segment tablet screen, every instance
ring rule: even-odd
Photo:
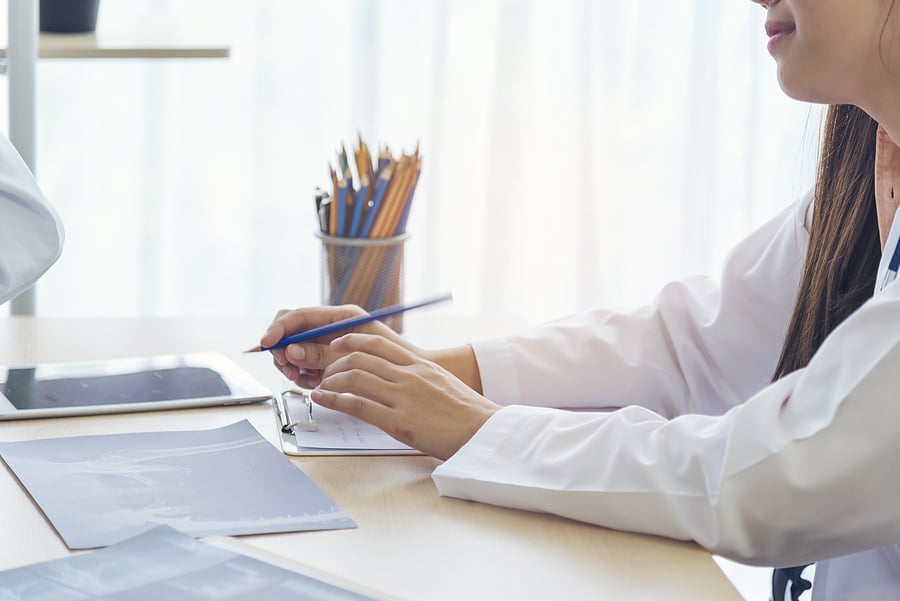
[[[5,396],[5,403],[0,403],[0,417],[26,417],[30,412],[39,415],[59,415],[136,410],[143,408],[166,408],[159,405],[193,406],[264,400],[270,396],[268,391],[225,357],[214,353],[199,353],[179,356],[165,356],[76,363],[62,363],[0,369],[0,400]]]
[[[16,409],[55,408],[66,406],[81,406],[152,402],[157,401],[223,396],[231,394],[231,390],[221,375],[209,368],[197,367],[179,367],[113,375],[50,379],[37,379],[35,368],[10,369],[1,391]]]

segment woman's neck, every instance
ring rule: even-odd
[[[875,198],[880,239],[881,246],[883,250],[900,201],[900,150],[889,134],[886,128],[879,126],[876,141],[875,166]]]

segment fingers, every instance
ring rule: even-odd
[[[350,415],[375,426],[392,435],[392,431],[397,429],[390,427],[393,417],[391,409],[379,403],[364,397],[349,393],[343,393],[319,388],[309,393],[312,400],[321,406]],[[406,442],[399,438],[400,442]]]
[[[358,333],[344,334],[330,343],[330,349],[339,354],[362,353],[379,357],[396,365],[409,365],[415,361],[416,357],[411,351],[397,343],[382,336]]]
[[[300,370],[296,366],[288,365],[276,366],[283,376],[289,380],[296,382],[296,380],[300,374]]]
[[[315,389],[321,382],[321,372],[307,372],[301,370],[298,376],[292,380],[302,388],[309,389]]]
[[[294,365],[288,364],[277,368],[285,378],[293,382],[302,388],[308,389],[312,389],[318,386],[321,381],[321,371],[317,370],[303,370]]]
[[[326,367],[322,374],[322,379],[318,386],[336,392],[347,392],[366,397],[392,407],[392,400],[396,395],[396,390],[390,387],[402,379],[404,370],[414,363],[417,359],[409,350],[381,336],[355,333],[345,335],[332,342],[331,349],[341,356]]]
[[[272,346],[288,335],[364,313],[359,307],[348,305],[339,307],[325,307],[290,310],[280,310],[260,340],[260,345],[264,347]],[[275,367],[291,380],[303,386],[298,378],[302,376],[303,370],[322,370],[333,358],[327,346],[312,342],[270,350]],[[314,381],[319,382],[317,376]]]
[[[391,371],[392,365],[409,365],[415,358],[414,347],[405,342],[394,332],[378,321],[365,326],[367,333],[346,333],[336,344],[330,344],[330,337],[291,345],[271,351],[274,365],[287,379],[304,388],[312,389],[321,385],[328,369],[328,375],[355,369],[370,370],[386,381],[395,381],[396,372]],[[263,346],[272,346],[288,335],[365,313],[362,309],[353,305],[336,307],[324,307],[279,311],[259,343]],[[342,356],[351,353],[361,353],[381,358],[380,362],[362,361],[358,357],[337,367],[329,367]]]
[[[284,350],[286,361],[301,367],[308,369],[324,369],[333,359],[333,353],[327,344],[323,344],[311,342],[306,342],[288,345]]]
[[[277,313],[275,318],[260,340],[260,345],[264,347],[272,346],[287,335],[308,330],[351,317],[361,315],[365,313],[362,309],[354,305],[344,305],[306,308],[293,310],[282,310]]]
[[[315,372],[317,383],[320,372],[331,363],[337,355],[326,345],[308,342],[299,344],[289,345],[281,349],[275,349],[271,350],[274,366],[288,378],[304,387],[308,387],[297,379],[298,374],[303,377],[304,372]]]
[[[394,386],[399,380],[399,368],[383,358],[358,352],[354,352],[339,359],[323,373],[318,388],[340,393],[350,393],[367,398],[388,406],[392,406],[392,400],[396,395],[396,390]]]
[[[282,318],[290,311],[282,309],[277,312],[276,317],[263,335],[260,340],[260,346],[265,347],[273,346],[275,344],[284,337],[286,333],[284,320]]]

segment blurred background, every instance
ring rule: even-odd
[[[123,30],[159,17],[172,18],[185,33],[211,34],[231,47],[230,58],[158,60],[40,60],[37,69],[37,177],[67,226],[64,255],[37,286],[37,314],[48,316],[268,315],[283,307],[319,304],[321,288],[313,188],[330,185],[327,168],[341,142],[353,144],[359,132],[372,147],[388,144],[396,151],[420,146],[424,164],[408,228],[406,298],[411,299],[450,288],[455,294],[455,311],[516,313],[535,323],[595,305],[630,307],[647,302],[667,280],[697,273],[716,274],[729,248],[804,192],[813,180],[821,117],[819,108],[792,101],[780,92],[763,31],[764,11],[748,1],[701,0],[621,2],[605,0],[101,0],[97,32]],[[0,79],[0,103],[6,105],[6,78]]]

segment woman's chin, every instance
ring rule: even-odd
[[[849,99],[839,95],[840,90],[836,90],[834,86],[821,85],[807,77],[801,76],[779,66],[778,73],[778,81],[781,88],[787,96],[795,100],[817,104],[841,104],[850,103]]]

